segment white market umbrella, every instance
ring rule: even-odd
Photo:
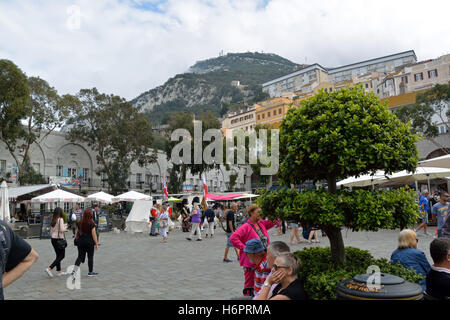
[[[8,193],[8,189],[7,185],[5,181],[3,181],[1,185],[0,196],[0,219],[6,222],[10,222],[10,215],[9,204]]]
[[[152,197],[148,195],[134,191],[130,191],[125,193],[124,193],[113,198],[112,199],[113,202],[122,202],[120,201],[133,202],[139,200],[152,200]]]
[[[53,191],[39,196],[31,199],[32,204],[33,203],[42,203],[63,202],[85,202],[85,198],[81,196],[72,193],[59,189]]]
[[[389,179],[383,183],[385,185],[390,184],[388,185],[397,184],[407,184],[414,183],[417,181],[426,180],[428,181],[428,188],[430,188],[430,184],[429,181],[432,179],[445,178],[450,175],[450,168],[426,167],[417,167],[415,172],[408,172],[405,170],[398,172],[388,176]]]
[[[364,187],[369,186],[380,183],[385,179],[385,175],[384,171],[379,170],[373,175],[362,175],[358,177],[353,176],[343,180],[337,182],[337,186],[356,187]]]
[[[245,194],[241,194],[243,195],[235,198],[233,199],[239,199],[254,198],[260,196],[255,194],[251,194],[243,193]]]
[[[114,196],[107,193],[101,191],[90,195],[86,198],[86,201],[94,201],[102,203],[109,204],[113,202],[113,200]]]

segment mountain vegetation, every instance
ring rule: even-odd
[[[197,62],[185,73],[177,75],[169,80],[163,85],[143,93],[130,102],[140,110],[147,114],[153,124],[167,124],[172,112],[191,112],[197,115],[201,113],[210,112],[219,118],[227,112],[241,109],[256,102],[267,98],[267,94],[263,93],[261,84],[270,80],[288,74],[305,66],[300,65],[274,54],[246,52],[248,53],[233,53]]]

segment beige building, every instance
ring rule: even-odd
[[[251,106],[246,109],[236,112],[228,113],[222,121],[222,129],[223,135],[227,138],[231,138],[234,130],[238,129],[242,129],[246,132],[251,132],[254,128],[256,124],[256,120],[255,107]]]
[[[263,92],[267,92],[272,97],[278,97],[287,96],[288,93],[294,93],[299,97],[311,95],[322,89],[332,91],[350,85],[357,83],[362,83],[368,90],[373,91],[373,85],[371,82],[376,75],[390,73],[396,71],[399,67],[416,62],[417,58],[413,50],[408,51],[355,63],[335,68],[326,68],[318,64],[314,64],[292,73],[267,82],[262,84]]]
[[[437,58],[406,65],[402,68],[380,79],[379,83],[375,83],[377,96],[381,98],[387,98],[393,96],[429,89],[437,84],[446,84],[450,83],[450,54],[448,54]]]

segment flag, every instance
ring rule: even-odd
[[[164,199],[166,201],[168,201],[168,197],[169,197],[167,189],[166,180],[166,179],[164,176],[163,183]]]
[[[205,174],[202,174],[203,187],[204,191],[204,195],[203,195],[206,200],[208,193],[208,192],[206,180]]]

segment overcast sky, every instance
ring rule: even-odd
[[[40,76],[57,89],[60,94],[77,92],[82,88],[97,87],[101,92],[118,94],[130,100],[143,92],[163,84],[168,78],[185,71],[197,61],[217,56],[222,49],[224,53],[254,51],[275,53],[296,63],[319,63],[328,68],[413,49],[419,60],[434,58],[450,52],[450,25],[449,20],[450,0],[379,0],[375,1],[351,0],[218,0],[211,1],[193,0],[77,0],[16,0],[0,0],[0,58],[10,59],[29,76]]]

